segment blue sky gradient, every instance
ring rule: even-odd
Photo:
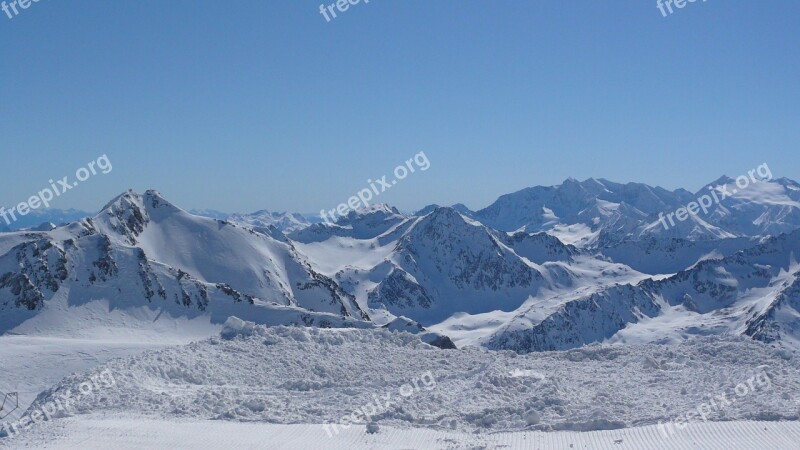
[[[711,0],[692,3],[664,18],[652,0],[590,1],[540,1],[374,0],[356,5],[328,24],[319,12],[320,1],[159,1],[41,0],[11,19],[0,11],[0,155],[5,163],[0,188],[0,205],[12,206],[105,153],[113,164],[112,173],[95,177],[53,202],[53,207],[95,210],[125,189],[156,189],[183,208],[212,208],[226,211],[281,210],[312,212],[332,208],[422,150],[430,158],[430,170],[412,175],[377,199],[404,209],[461,202],[474,209],[486,206],[500,195],[534,185],[558,184],[567,177],[597,177],[694,190],[724,174],[736,176],[766,161],[777,177],[800,178],[800,1]]]

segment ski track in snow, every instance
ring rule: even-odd
[[[341,450],[476,449],[608,449],[612,450],[703,449],[744,450],[760,449],[781,450],[797,450],[800,439],[800,422],[715,422],[690,424],[678,434],[665,438],[656,426],[592,432],[521,432],[478,435],[466,433],[425,429],[382,428],[376,434],[367,434],[362,427],[352,427],[333,437],[327,436],[320,425],[286,425],[186,420],[163,421],[133,417],[122,419],[106,419],[92,417],[66,419],[42,429],[42,433],[32,434],[14,443],[16,448],[71,449],[96,450],[189,449],[199,450],[227,448],[244,449],[318,450]]]

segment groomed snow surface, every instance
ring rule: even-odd
[[[574,449],[650,450],[662,449],[797,450],[800,439],[800,422],[713,422],[688,424],[680,433],[665,439],[656,426],[650,426],[608,431],[578,432],[518,432],[487,434],[474,434],[422,428],[403,428],[385,427],[375,434],[367,434],[362,427],[344,430],[334,438],[329,438],[319,425],[290,425],[260,424],[220,421],[178,420],[164,421],[138,417],[106,419],[89,417],[80,419],[72,418],[54,422],[45,432],[17,442],[18,448],[130,450],[153,449],[265,449],[298,450],[369,450],[450,449],[454,450],[523,449],[527,450]]]
[[[471,448],[614,448],[800,448],[800,361],[797,354],[740,338],[700,338],[677,345],[588,346],[577,350],[520,355],[477,348],[443,350],[423,344],[417,336],[385,330],[327,329],[241,325],[224,329],[222,336],[113,360],[80,375],[72,375],[39,396],[28,412],[57,410],[51,418],[0,440],[0,446],[11,448],[216,448],[225,441],[238,448]],[[70,397],[69,414],[56,407]]]

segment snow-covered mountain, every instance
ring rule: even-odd
[[[698,195],[705,193],[715,186],[724,186],[730,194],[711,206],[708,215],[708,222],[736,236],[755,236],[776,235],[793,231],[800,227],[800,184],[787,178],[781,178],[767,182],[754,183],[743,189],[738,187],[733,179],[724,177],[699,190]]]
[[[170,317],[204,317],[219,325],[232,315],[257,323],[371,327],[435,332],[453,338],[458,345],[476,345],[525,351],[568,348],[601,341],[617,342],[674,340],[693,334],[739,334],[785,345],[800,346],[800,331],[795,317],[798,286],[795,264],[800,186],[787,179],[761,181],[723,199],[705,214],[665,231],[658,215],[684,206],[705,192],[669,191],[637,183],[619,184],[602,179],[568,180],[558,186],[531,188],[501,197],[490,207],[473,213],[464,206],[442,207],[432,205],[410,215],[381,203],[350,213],[333,224],[309,222],[299,215],[260,212],[221,220],[193,215],[169,203],[155,191],[122,193],[94,216],[58,228],[0,233],[0,331],[9,331],[33,319],[36,327],[63,311],[102,301],[109,311],[159,307]],[[732,182],[725,177],[708,186]]]
[[[475,213],[469,209],[466,205],[459,203],[450,207],[462,215],[469,218],[474,218]],[[414,213],[414,215],[419,217],[424,216],[431,213],[436,209],[441,207],[441,205],[431,204],[421,209]]]
[[[0,308],[3,312],[3,329],[8,330],[52,304],[79,305],[97,299],[107,299],[113,307],[151,305],[165,310],[174,316],[200,314],[207,311],[221,323],[232,313],[248,318],[253,317],[275,323],[277,318],[291,316],[289,322],[314,323],[367,320],[369,316],[333,280],[314,271],[306,260],[281,233],[274,229],[270,236],[227,222],[194,216],[172,205],[153,190],[142,195],[129,191],[114,199],[96,216],[47,232],[8,233],[0,236]]]
[[[297,241],[306,243],[324,241],[335,236],[357,239],[370,239],[378,236],[408,219],[409,217],[395,208],[385,204],[374,204],[355,211],[351,211],[345,216],[340,218],[333,224],[323,222],[317,223],[289,234],[289,237]]]
[[[620,184],[603,179],[590,178],[582,182],[571,178],[556,186],[537,186],[502,196],[491,205],[474,213],[472,217],[493,228],[506,231],[524,230],[531,232],[545,231],[559,237],[563,241],[583,247],[604,247],[632,240],[641,240],[654,235],[660,239],[715,240],[738,237],[760,237],[788,232],[800,228],[800,185],[786,178],[752,181],[743,189],[737,187],[735,180],[729,177],[722,177],[694,193],[681,189],[672,191],[639,183]],[[717,202],[711,197],[711,204],[706,213],[691,215],[683,221],[673,219],[671,224],[661,217],[684,207],[703,196],[712,196],[711,188],[723,188],[729,195],[716,194]]]
[[[272,212],[265,210],[261,210],[256,212],[248,214],[233,214],[227,217],[228,221],[252,227],[256,229],[265,229],[270,227],[274,227],[283,232],[289,233],[306,228],[312,224],[305,216],[298,213],[278,212]]]
[[[129,191],[109,203],[93,221],[99,232],[108,236],[119,245],[134,245],[142,250],[152,259],[197,276],[200,280],[213,283],[224,282],[244,293],[284,305],[299,306],[307,309],[363,318],[367,318],[355,303],[329,279],[313,271],[303,255],[299,254],[283,234],[272,228],[262,233],[228,222],[202,218],[189,214],[166,201],[156,191],[148,191],[143,196]]]
[[[242,225],[258,230],[269,229],[267,228],[274,227],[285,233],[290,233],[307,227],[322,220],[316,215],[285,212],[277,212],[265,210],[261,210],[251,213],[235,213],[231,214],[211,209],[191,209],[187,211],[194,215],[220,220],[224,220]]]
[[[671,274],[690,267],[698,262],[709,259],[718,259],[732,254],[740,250],[753,246],[759,242],[759,238],[748,238],[744,237],[715,240],[704,240],[694,241],[682,238],[647,236],[637,240],[626,240],[597,249],[598,253],[614,261],[627,265],[636,270],[653,275],[662,274]]]
[[[231,214],[213,209],[189,209],[188,212],[194,215],[215,219],[223,220],[227,220],[231,215]]]
[[[655,188],[639,183],[620,184],[601,179],[591,178],[582,182],[570,177],[558,186],[538,186],[501,196],[495,203],[475,213],[475,218],[488,226],[505,231],[525,230],[530,232],[547,231],[559,236],[566,242],[587,245],[597,242],[602,232],[631,233],[650,216],[656,216],[659,212],[672,210],[692,200],[692,194],[684,190],[668,191],[661,188]]]
[[[398,214],[387,207],[352,213],[348,220],[333,226],[320,224],[290,235],[319,271],[335,279],[377,321],[403,314],[457,340],[459,344],[476,344],[525,351],[566,348],[612,339],[617,341],[674,339],[694,333],[696,317],[698,311],[666,308],[660,286],[684,274],[727,261],[775,239],[768,235],[798,228],[800,221],[794,222],[794,182],[784,179],[758,182],[724,199],[702,219],[704,233],[695,226],[675,227],[666,233],[652,229],[660,214],[678,209],[705,194],[682,190],[670,191],[637,183],[619,184],[604,180],[570,181],[553,188],[533,188],[503,197],[487,209],[468,214],[431,204],[410,217]],[[724,305],[701,314],[724,315],[729,322],[703,332],[710,334],[743,334],[749,320],[781,331],[774,340],[793,347],[800,331],[774,313],[775,321],[746,312],[744,307],[731,311]],[[631,331],[635,339],[619,331],[648,317],[659,317],[666,314],[671,321],[647,339]],[[780,295],[771,291],[741,290],[744,305],[759,295]],[[754,275],[740,269],[729,282],[744,286]],[[740,210],[757,225],[748,227],[730,218]],[[665,304],[677,304],[692,291],[688,286]],[[778,284],[779,270],[763,280],[764,287]],[[789,272],[789,264],[784,260],[768,263]],[[709,186],[731,182],[724,177]],[[556,236],[566,237],[577,245],[567,244]],[[490,222],[504,232],[485,225]]]
[[[18,230],[36,228],[43,224],[50,223],[61,225],[69,223],[85,218],[92,217],[94,213],[86,211],[74,209],[68,209],[64,210],[55,208],[49,208],[47,209],[33,209],[28,211],[26,215],[15,214],[16,219],[8,224],[2,219],[0,219],[0,232],[14,231]]]
[[[371,271],[369,278],[380,281],[366,293],[371,308],[383,307],[394,313],[403,313],[427,322],[444,319],[456,312],[485,312],[494,309],[512,309],[547,285],[544,275],[517,255],[508,247],[500,243],[485,226],[467,220],[452,208],[438,208],[429,214],[416,220],[396,243],[391,256]]]
[[[438,324],[456,315],[509,314],[525,304],[558,292],[568,292],[577,288],[592,289],[617,282],[638,281],[646,276],[625,266],[594,257],[545,234],[505,233],[491,229],[449,207],[436,207],[425,215],[408,217],[384,206],[353,213],[334,225],[318,224],[290,235],[300,250],[309,257],[316,270],[333,278],[379,321],[403,314],[428,326]],[[445,335],[453,331],[440,329]]]
[[[493,334],[487,342],[488,347],[496,349],[511,349],[520,352],[567,349],[593,342],[655,342],[676,341],[692,335],[745,335],[768,343],[777,341],[796,348],[800,342],[800,267],[797,260],[800,250],[800,230],[768,239],[759,244],[721,259],[709,259],[667,278],[645,280],[637,284],[620,285],[566,302],[544,315],[535,306],[523,312]]]

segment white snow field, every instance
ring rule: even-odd
[[[677,345],[588,346],[568,351],[519,354],[476,347],[445,351],[422,343],[418,336],[381,329],[330,329],[258,326],[231,319],[219,337],[115,359],[79,375],[72,375],[41,394],[27,412],[54,411],[49,419],[14,431],[0,441],[4,448],[542,448],[800,448],[800,360],[798,354],[739,337],[700,337]],[[99,377],[110,381],[88,395],[70,396]],[[72,398],[68,408],[54,408],[65,398]]]
[[[221,325],[211,324],[207,316],[190,320],[184,317],[174,318],[157,310],[144,307],[125,309],[112,309],[107,301],[97,300],[78,307],[69,308],[57,303],[50,304],[47,310],[0,337],[0,393],[18,392],[19,409],[11,413],[6,421],[17,420],[40,392],[52,386],[63,378],[76,372],[81,372],[115,358],[137,354],[145,350],[189,343],[219,332]]]
[[[800,422],[753,422],[749,421],[693,423],[672,437],[664,438],[656,426],[650,426],[604,431],[582,432],[508,432],[478,435],[470,433],[420,428],[385,427],[375,434],[367,434],[362,427],[352,427],[331,439],[319,425],[286,425],[221,421],[179,420],[158,420],[136,417],[113,419],[89,417],[64,419],[41,428],[41,433],[29,435],[13,444],[19,448],[108,450],[177,449],[271,449],[294,450],[373,450],[446,449],[450,450],[519,449],[527,450],[568,449],[655,450],[660,449],[797,450],[800,439]]]

